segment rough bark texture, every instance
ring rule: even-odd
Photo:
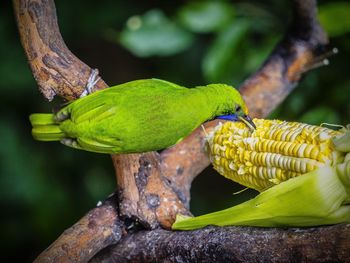
[[[319,228],[293,229],[284,230],[273,228],[227,227],[207,227],[203,229],[194,231],[173,232],[164,230],[143,231],[125,237],[117,244],[106,249],[94,258],[90,263],[101,262],[105,263],[112,262],[228,262],[342,262],[350,262],[350,225],[336,225]]]
[[[293,21],[283,40],[279,43],[261,68],[241,85],[240,90],[248,106],[250,113],[253,117],[266,117],[277,105],[281,103],[297,84],[304,72],[320,64],[320,60],[325,59],[324,55],[328,53],[327,47],[328,43],[328,38],[318,23],[316,14],[317,10],[316,1],[307,1],[293,0]]]
[[[78,98],[85,88],[86,84],[91,72],[91,68],[74,56],[67,47],[63,40],[58,27],[55,6],[53,0],[39,0],[35,1],[17,0],[13,0],[16,18],[22,44],[26,53],[32,72],[44,97],[50,101],[57,95],[66,99],[70,100]],[[101,79],[94,87],[97,89],[108,87]]]
[[[37,258],[37,262],[86,262],[97,252],[109,245],[117,243],[124,234],[125,238],[120,244],[124,254],[118,254],[116,248],[106,249],[98,258],[122,259],[117,256],[130,254],[130,260],[150,259],[150,261],[188,261],[220,257],[222,252],[239,260],[256,259],[259,251],[266,254],[281,253],[281,261],[309,259],[308,255],[316,255],[324,259],[326,254],[318,253],[315,246],[310,246],[309,251],[298,247],[299,238],[294,238],[301,231],[312,240],[318,240],[319,245],[326,250],[335,244],[339,245],[339,259],[343,259],[348,252],[343,247],[350,244],[337,236],[342,237],[342,231],[349,233],[349,226],[340,226],[300,230],[237,228],[211,228],[190,232],[169,232],[162,230],[157,230],[132,234],[130,230],[134,231],[139,223],[144,227],[152,229],[159,227],[169,228],[177,213],[189,214],[190,189],[192,180],[210,163],[204,148],[205,142],[205,132],[199,128],[187,138],[175,146],[165,150],[159,154],[155,152],[140,154],[118,155],[112,156],[118,183],[118,200],[109,201],[92,210],[77,223],[65,232],[46,250]],[[316,20],[316,0],[293,0],[294,8],[294,20],[286,35],[261,68],[242,84],[241,89],[253,117],[264,117],[283,100],[296,85],[303,73],[319,64],[326,55],[328,39]],[[77,58],[67,48],[60,34],[57,22],[54,0],[13,0],[16,18],[22,43],[34,76],[45,98],[50,100],[56,95],[68,100],[76,99],[82,94],[93,70]],[[262,241],[261,237],[281,242],[288,248],[272,252]],[[209,235],[215,237],[217,231],[219,236],[209,244],[215,244],[215,240],[219,240],[219,246],[208,247]],[[93,90],[106,88],[107,84],[101,78],[95,85]],[[217,120],[203,125],[208,132],[214,127]],[[166,247],[165,243],[173,239],[178,241]],[[329,241],[319,238],[322,234],[329,237]],[[189,251],[192,247],[197,249],[195,255]],[[162,247],[170,256],[163,256]],[[128,245],[137,243],[137,248]],[[251,244],[244,240],[251,240],[255,246]],[[180,248],[184,252],[175,252]],[[239,250],[229,249],[233,246]],[[295,251],[299,253],[292,257]]]
[[[118,212],[116,208],[116,204],[118,201],[116,195],[113,195],[90,211],[74,225],[70,228],[63,232],[61,236],[44,251],[42,252],[34,262],[82,262],[86,262],[102,248],[115,243],[119,241],[125,231],[124,226],[118,218]]]
[[[160,158],[159,154],[152,152],[140,154],[131,154],[123,155],[122,158],[115,158],[113,161],[117,170],[116,173],[118,184],[119,197],[121,198],[119,207],[120,211],[120,215],[124,218],[131,218],[141,223],[144,227],[153,229],[161,224],[164,228],[170,228],[175,219],[177,213],[181,213],[189,215],[189,211],[179,197],[173,190],[169,182],[162,177],[160,166]]]

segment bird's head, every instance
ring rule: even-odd
[[[241,121],[245,123],[249,128],[253,130],[257,128],[256,127],[254,123],[248,114],[248,108],[240,93],[235,89],[233,87],[234,93],[234,103],[231,113],[225,115],[217,116],[218,119],[221,119],[233,121]]]

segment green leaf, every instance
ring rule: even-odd
[[[318,16],[321,23],[329,35],[329,36],[334,37],[346,34],[346,33],[350,32],[350,2],[344,2],[338,1],[340,2],[330,2],[319,7],[319,12]]]
[[[140,57],[161,56],[169,56],[180,52],[188,48],[192,44],[193,38],[192,34],[184,30],[166,17],[162,11],[158,10],[152,10],[141,16],[132,16],[127,22],[126,28],[121,32],[119,40],[121,44],[135,55]]]
[[[232,5],[225,2],[217,1],[200,1],[190,3],[183,7],[179,12],[179,18],[181,23],[187,28],[192,31],[200,33],[206,33],[213,32],[217,31],[227,25],[231,21],[234,16],[234,11]]]
[[[238,20],[222,31],[221,31],[217,38],[211,46],[209,50],[205,56],[202,63],[202,67],[204,75],[210,82],[222,81],[222,76],[227,72],[227,68],[235,61],[236,57],[237,49],[239,43],[244,37],[248,31],[249,27],[249,23],[245,20]]]

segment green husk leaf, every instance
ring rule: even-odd
[[[191,230],[210,225],[224,226],[231,225],[249,226],[272,227],[290,226],[292,227],[325,225],[346,222],[350,222],[350,205],[348,205],[350,198],[350,162],[346,162],[335,167],[326,166],[311,172],[284,182],[277,185],[261,193],[253,199],[228,209],[188,219],[179,217],[173,225],[172,228],[176,230]]]
[[[337,150],[344,152],[350,152],[350,129],[343,134],[334,138],[333,137],[333,142],[336,149]]]

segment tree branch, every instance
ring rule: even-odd
[[[286,98],[289,93],[295,88],[303,73],[313,68],[321,65],[326,56],[331,54],[328,49],[328,39],[317,20],[317,8],[315,0],[301,1],[303,0],[293,0],[293,21],[286,35],[277,46],[261,68],[241,85],[240,90],[244,97],[252,116],[257,117],[265,117]]]
[[[292,228],[285,230],[273,228],[227,227],[208,227],[193,231],[172,232],[164,230],[142,231],[125,237],[119,243],[104,250],[90,261],[91,263],[100,262],[173,262],[348,262],[350,258],[350,225],[342,225],[327,226],[320,228],[308,228],[304,229]]]
[[[91,72],[91,68],[86,65],[70,52],[63,40],[58,27],[55,6],[53,0],[39,0],[35,1],[17,0],[13,0],[14,10],[22,44],[28,59],[33,74],[39,86],[39,89],[47,100],[52,100],[56,94],[66,99],[70,100],[78,98],[85,88],[86,84]],[[94,88],[99,89],[107,87],[106,83],[102,79],[97,82]]]
[[[188,208],[184,204],[168,182],[162,175],[162,171],[160,168],[161,160],[159,154],[155,152],[147,152],[149,153],[119,155],[113,161],[116,168],[116,173],[118,185],[119,198],[121,198],[119,205],[120,209],[120,216],[123,218],[131,218],[141,223],[144,227],[152,229],[161,226],[169,229],[175,220],[176,214],[181,214],[190,215]]]
[[[68,229],[53,243],[46,250],[42,252],[34,262],[40,263],[55,262],[86,262],[93,256],[103,248],[113,244],[117,243],[125,232],[124,226],[118,218],[118,213],[116,207],[117,199],[117,195],[113,195],[104,202],[90,211],[74,225]]]

